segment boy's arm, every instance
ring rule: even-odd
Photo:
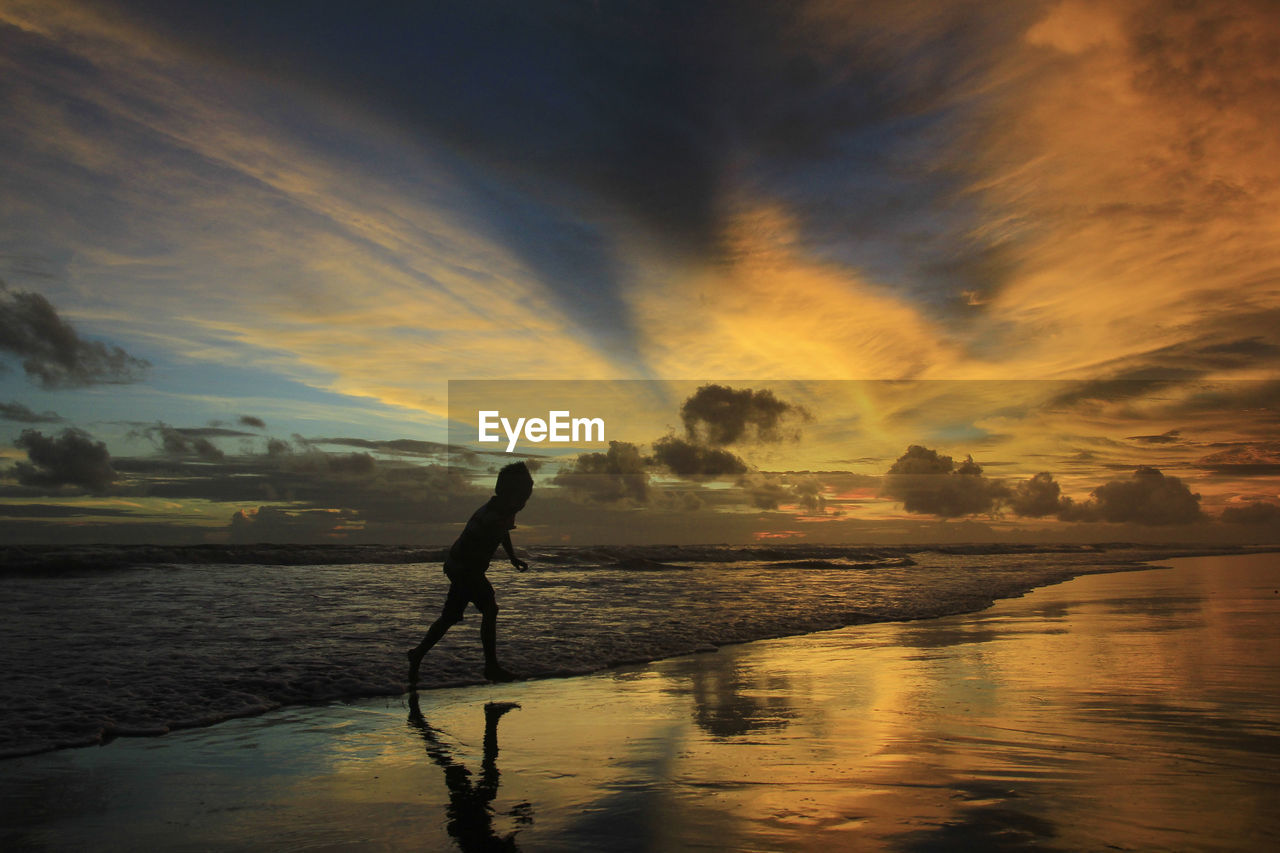
[[[509,533],[502,537],[501,543],[512,564],[517,570],[522,572],[528,570],[528,563],[516,557],[514,553]]]

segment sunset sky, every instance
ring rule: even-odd
[[[406,4],[0,0],[0,542],[361,542],[446,544],[489,489],[495,464],[533,458],[539,487],[521,522],[523,542],[951,541],[956,539],[1276,541],[1280,528],[1280,10],[1270,0],[984,0],[980,2],[491,2]],[[522,445],[518,454],[447,455],[452,380],[455,438],[471,428],[457,393],[522,400],[520,415],[609,412],[607,442],[559,451]]]

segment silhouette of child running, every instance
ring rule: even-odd
[[[437,643],[450,627],[460,621],[469,603],[474,603],[482,614],[481,635],[485,658],[484,676],[491,681],[511,681],[517,677],[501,667],[496,658],[496,620],[498,611],[494,591],[485,574],[498,545],[502,545],[513,566],[522,572],[528,569],[527,563],[514,555],[509,533],[515,526],[515,516],[525,505],[532,492],[533,478],[523,461],[505,466],[498,474],[494,496],[474,513],[449,551],[444,564],[444,571],[451,583],[441,614],[429,629],[420,644],[407,652],[410,684],[417,684],[421,659]]]

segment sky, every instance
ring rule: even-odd
[[[1280,9],[1266,0],[938,0],[934,2],[497,2],[401,4],[0,0],[0,544],[326,542],[445,545],[490,490],[494,469],[514,458],[529,459],[538,485],[519,530],[527,543],[672,542],[1277,541],[1280,526]],[[464,448],[480,405],[529,418],[557,410],[608,417],[605,440],[560,447]]]

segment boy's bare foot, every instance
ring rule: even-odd
[[[419,677],[419,671],[421,662],[425,652],[421,651],[416,647],[407,651],[406,654],[409,664],[409,681],[410,685],[416,685]]]
[[[508,682],[518,680],[518,676],[508,671],[496,663],[491,663],[485,665],[484,675],[487,680],[495,682]]]

